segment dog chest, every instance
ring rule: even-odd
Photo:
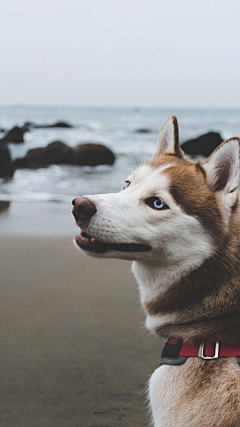
[[[216,427],[235,427],[239,426],[240,418],[240,409],[239,405],[240,397],[240,368],[235,358],[222,359],[215,361],[203,361],[198,358],[189,358],[185,364],[179,366],[163,365],[156,369],[151,376],[149,383],[149,396],[152,412],[154,427],[171,427],[176,425],[179,427],[211,427],[214,425]]]

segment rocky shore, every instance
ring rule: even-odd
[[[24,144],[24,134],[35,129],[54,128],[62,128],[66,129],[74,127],[66,122],[59,122],[52,124],[37,124],[30,122],[25,122],[22,127],[16,126],[8,131],[6,131],[4,136],[0,140],[0,178],[8,177],[12,177],[16,169],[21,168],[26,168],[35,169],[45,167],[54,164],[63,164],[83,166],[114,165],[116,157],[112,150],[102,144],[90,143],[79,144],[72,148],[62,141],[53,141],[45,147],[34,148],[28,151],[26,155],[13,161],[8,147],[8,143],[19,144]],[[208,133],[184,142],[181,146],[184,152],[194,157],[199,156],[208,157],[223,140],[220,134],[215,132]],[[133,132],[146,135],[154,131],[146,128],[139,128]]]

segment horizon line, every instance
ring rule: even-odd
[[[113,105],[109,104],[69,104],[50,104],[46,103],[46,104],[42,103],[38,104],[15,102],[17,103],[5,104],[0,104],[0,108],[12,107],[16,108],[33,107],[47,107],[54,108],[58,107],[71,108],[124,108],[139,109],[144,108],[167,109],[175,109],[173,108],[182,109],[192,109],[190,108],[197,109],[240,109],[240,106],[232,106],[226,105],[228,106],[202,105],[184,105],[186,106],[180,105],[144,105],[130,104],[132,105],[117,104]]]

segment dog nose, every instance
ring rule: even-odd
[[[74,207],[72,212],[76,220],[80,220],[89,219],[96,213],[96,206],[94,202],[86,197],[81,197],[73,200],[72,203]]]

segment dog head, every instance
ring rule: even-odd
[[[123,190],[118,193],[105,194],[81,197],[73,201],[73,214],[80,229],[80,233],[76,238],[76,245],[89,255],[100,257],[109,257],[143,261],[150,264],[162,264],[172,266],[190,259],[195,264],[200,263],[214,252],[218,246],[222,244],[230,228],[230,219],[238,207],[239,191],[239,138],[233,138],[222,143],[205,163],[195,163],[185,158],[179,144],[177,119],[173,116],[167,122],[160,133],[156,151],[152,159],[127,177]]]

